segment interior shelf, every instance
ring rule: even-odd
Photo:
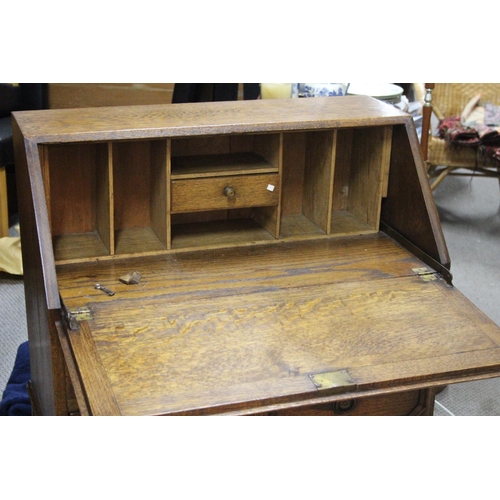
[[[248,218],[243,219],[234,219],[195,223],[180,224],[172,227],[172,248],[177,249],[231,245],[246,244],[263,241],[274,240],[275,238],[259,224],[255,220]]]
[[[222,154],[202,156],[192,156],[172,158],[171,180],[207,177],[253,174],[264,173],[278,173],[278,167],[272,164],[261,156],[252,152]]]
[[[53,245],[54,253],[56,257],[56,261],[61,261],[79,259],[83,257],[88,258],[95,258],[109,255],[109,251],[102,241],[97,232],[90,232],[86,233],[81,233],[61,235],[57,235],[53,237]]]
[[[55,257],[57,261],[75,258],[93,258],[109,254],[113,252],[112,229],[110,206],[112,197],[111,190],[111,174],[109,166],[109,152],[107,143],[84,143],[80,144],[47,145],[43,147],[41,156],[43,181],[46,192],[49,219],[51,227]],[[70,169],[71,175],[66,174]]]
[[[151,227],[142,227],[138,228],[129,228],[115,231],[115,254],[142,253],[165,250],[165,245],[160,240]]]
[[[379,126],[337,130],[336,138],[335,161],[332,200],[332,210],[329,231],[331,235],[362,234],[378,231],[382,198],[386,196],[388,175],[389,171],[392,134],[392,127],[383,127]]]
[[[105,257],[224,245],[236,245],[269,240],[366,234],[378,231],[382,197],[386,195],[392,136],[392,126],[373,126],[295,132],[230,135],[49,145],[42,147],[44,182],[48,195],[54,250],[58,262]],[[71,164],[72,178],[64,174]]]
[[[317,235],[318,236],[327,234],[302,214],[297,214],[284,217],[282,219],[280,236],[283,238]]]
[[[332,217],[331,222],[334,234],[340,236],[358,234],[365,234],[376,233],[378,230],[353,214],[347,211],[337,211],[332,213]]]
[[[122,254],[148,252],[156,250],[166,250],[167,244],[167,154],[165,141],[132,141],[113,143],[113,182],[115,254]]]

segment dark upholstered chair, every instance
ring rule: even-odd
[[[9,207],[11,212],[17,211],[17,201],[15,185],[15,172],[12,133],[11,113],[14,111],[24,110],[41,109],[45,107],[46,84],[35,83],[23,84],[17,84],[1,83],[0,86],[0,237],[8,236],[9,220]]]

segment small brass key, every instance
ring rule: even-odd
[[[114,292],[108,289],[100,284],[96,283],[98,284],[95,284],[94,288],[97,289],[101,290],[107,294],[107,295],[112,296],[115,294]]]

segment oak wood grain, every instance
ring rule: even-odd
[[[151,228],[161,243],[163,248],[168,248],[170,244],[168,226],[169,226],[167,205],[170,199],[170,192],[168,188],[169,179],[167,173],[169,165],[167,158],[167,143],[164,141],[153,141],[151,144],[151,181],[149,198],[150,202],[151,224]]]
[[[42,414],[73,413],[75,401],[90,414],[254,414],[285,411],[309,411],[306,407],[372,397],[368,412],[430,414],[434,387],[453,382],[495,376],[500,372],[500,329],[438,275],[450,262],[424,167],[412,117],[370,97],[358,96],[339,99],[300,99],[20,112],[14,114],[16,166],[23,203],[21,218],[28,323],[33,375],[32,387]],[[263,202],[256,185],[247,191],[242,206],[213,205],[216,197],[207,187],[222,179],[249,184],[263,176],[277,191]],[[308,376],[336,370],[347,371],[352,382],[347,388],[317,389]],[[93,318],[73,330],[57,331],[56,324],[64,321],[65,310],[87,306]],[[248,154],[265,159],[265,167],[237,164],[221,169],[210,164]],[[133,270],[143,275],[138,285],[129,286],[118,279]],[[194,156],[203,157],[198,166],[176,167]],[[378,230],[382,220],[384,230],[406,245],[406,249]],[[186,183],[179,214],[177,186]],[[114,291],[113,297],[94,288],[97,282]],[[414,270],[426,266],[430,265],[422,276]]]
[[[43,180],[38,145],[24,140],[17,122],[13,119],[13,135],[16,160],[16,173],[18,185],[19,199],[23,200],[23,208],[20,212],[20,228],[22,243],[26,309],[30,351],[31,385],[42,415],[59,415],[67,412],[66,392],[64,374],[64,363],[53,323],[60,319],[60,305],[55,268],[50,262],[53,256],[50,234],[50,226],[47,208],[43,201],[44,197]]]
[[[80,376],[79,371],[74,358],[67,338],[65,329],[59,320],[55,325],[58,334],[60,343],[64,358],[66,367],[71,383],[70,385],[75,395],[79,414],[83,416],[88,416],[90,413],[86,396],[86,394],[82,386],[82,382]]]
[[[208,222],[204,222],[184,224],[177,226],[173,226],[172,235],[172,248],[174,251],[179,250],[183,251],[196,248],[202,250],[212,247],[231,247],[235,245],[250,245],[259,244],[266,241],[272,241],[275,239],[273,235],[263,228],[261,224],[256,222],[252,218],[238,219],[225,218],[224,220],[216,220]]]
[[[188,300],[172,305],[162,299],[143,299],[136,318],[137,304],[111,302],[104,307],[92,306],[94,316],[92,333],[121,412],[131,414],[159,414],[208,407],[213,409],[246,401],[275,400],[317,391],[308,378],[308,374],[347,369],[359,389],[403,385],[408,382],[442,383],[439,376],[436,381],[436,364],[447,366],[453,362],[455,372],[466,373],[471,366],[464,356],[474,361],[476,356],[494,359],[493,369],[500,367],[498,343],[493,342],[456,310],[436,318],[425,317],[423,312],[436,305],[443,307],[447,302],[438,302],[434,284],[425,284],[418,278],[404,278],[395,292],[391,280],[378,280],[362,287],[356,284],[288,289],[284,291],[225,296],[207,300]],[[103,399],[103,393],[95,393],[97,400]],[[418,304],[413,300],[417,293],[419,297]],[[86,351],[80,354],[86,359]]]
[[[174,83],[61,83],[47,83],[49,107],[53,109],[105,106],[121,106],[145,104],[164,104],[171,103],[174,89]]]
[[[97,144],[81,144],[79,145],[53,145],[48,148],[48,157],[46,161],[49,165],[50,175],[50,216],[52,235],[93,232],[96,228],[96,206]]]
[[[219,136],[210,136],[192,137],[177,139],[172,139],[172,158],[176,158],[182,165],[182,158],[186,156],[190,157],[220,155],[227,155],[233,152],[231,146],[234,136],[228,135],[221,135]],[[253,135],[251,135],[252,141],[251,143],[253,147]]]
[[[305,154],[307,133],[287,133],[283,134],[282,181],[282,213],[283,217],[294,216],[302,214],[303,186],[304,184]]]
[[[95,343],[87,324],[83,321],[78,332],[69,331],[70,344],[76,361],[81,378],[84,382],[86,395],[90,414],[103,416],[110,415],[120,415],[120,410],[116,401],[108,379],[107,371],[102,364],[100,356],[95,347]]]
[[[269,281],[281,287],[304,286],[315,284],[330,284],[351,281],[366,281],[377,278],[396,278],[415,274],[413,268],[423,267],[421,261],[383,234],[379,233],[366,236],[282,243],[272,245],[262,244],[249,247],[237,247],[214,250],[184,251],[145,259],[141,257],[86,263],[60,265],[56,268],[62,297],[67,306],[72,308],[84,305],[82,298],[87,301],[109,301],[108,297],[93,288],[94,280],[116,290],[116,298],[140,298],[159,291],[171,302],[190,297],[211,296],[221,293],[238,293],[253,292],[268,286]],[[133,268],[145,276],[140,285],[131,287],[118,282],[118,278]]]
[[[404,126],[396,126],[393,131],[391,163],[387,195],[382,201],[381,220],[398,232],[432,258],[446,267],[450,267],[450,259],[436,207],[433,199],[428,180],[426,170],[421,157],[418,141],[414,128],[408,124]]]
[[[96,161],[96,184],[95,189],[96,217],[95,226],[100,238],[107,250],[107,254],[114,254],[114,187],[112,145],[110,143],[99,146],[96,153],[97,156]]]
[[[414,384],[438,384],[449,376],[474,375],[479,360],[485,375],[498,369],[500,361],[498,327],[484,318],[478,326],[474,318],[474,306],[462,307],[467,301],[460,293],[440,280],[425,282],[411,271],[420,261],[387,238],[374,236],[307,244],[293,244],[255,247],[251,252],[233,249],[222,252],[192,252],[177,255],[175,259],[155,260],[137,268],[145,273],[141,287],[114,286],[113,273],[117,273],[116,263],[100,263],[91,277],[116,290],[115,297],[108,297],[92,289],[88,275],[79,275],[79,266],[65,266],[59,273],[63,299],[68,305],[88,304],[94,317],[89,327],[118,405],[122,414],[164,414],[182,412],[227,412],[246,401],[254,401],[255,407],[321,397],[307,375],[346,368],[356,384],[356,391],[373,391]],[[201,261],[210,262],[203,274],[198,271]]]
[[[386,145],[388,130],[384,127],[373,127],[354,130],[353,143],[352,163],[350,171],[349,186],[347,206],[348,211],[376,230],[378,229],[381,199],[381,193],[382,181],[389,166],[388,162],[383,165],[383,160],[389,161],[389,157],[384,152],[388,150]]]
[[[334,143],[336,135],[336,131],[327,131],[323,132],[308,133],[307,144],[306,163],[304,176],[303,207],[303,214],[307,218],[322,230],[325,234],[329,233],[331,219],[333,184],[334,161],[335,156]]]
[[[251,175],[238,175],[189,179],[173,180],[171,186],[171,213],[177,213],[240,208],[259,206],[277,206],[279,199],[280,182],[277,174],[253,174]],[[235,194],[231,197],[226,195],[224,190],[229,187],[233,188]]]
[[[253,153],[235,153],[224,155],[216,155],[180,157],[174,157],[172,164],[172,180],[185,179],[201,177],[211,177],[223,175],[239,175],[278,172],[278,168],[267,162],[264,158]]]
[[[268,415],[273,416],[371,416],[381,415],[403,416],[412,414],[416,410],[422,412],[421,406],[422,392],[426,396],[428,391],[415,391],[387,394],[375,397],[368,397],[357,399],[345,400],[341,402],[329,403],[325,403],[318,405],[298,407],[268,412]],[[428,414],[432,414],[433,406],[433,400],[430,408],[424,407]]]
[[[71,142],[80,141],[134,139],[157,137],[177,137],[269,132],[297,130],[317,130],[340,127],[401,124],[412,118],[392,106],[367,96],[349,96],[340,100],[327,99],[263,100],[188,104],[86,108],[76,110],[47,110],[16,113],[16,118],[22,127],[25,137],[36,142]]]
[[[347,211],[347,205],[349,193],[349,182],[353,144],[352,140],[353,134],[353,129],[338,129],[336,136],[336,149],[334,171],[335,178],[334,179],[332,209],[335,212],[342,212]]]
[[[130,228],[151,227],[151,197],[152,177],[151,145],[149,141],[128,141],[113,144],[114,188],[115,222],[115,230]],[[161,210],[162,206],[157,209]]]

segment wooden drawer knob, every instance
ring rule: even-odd
[[[334,403],[333,405],[333,409],[335,414],[345,414],[350,412],[355,409],[357,405],[357,401],[354,399],[350,399],[346,400],[340,401]]]
[[[234,197],[236,193],[234,188],[230,186],[226,186],[228,187],[225,187],[224,191],[223,191],[225,196],[229,198],[233,198]]]

